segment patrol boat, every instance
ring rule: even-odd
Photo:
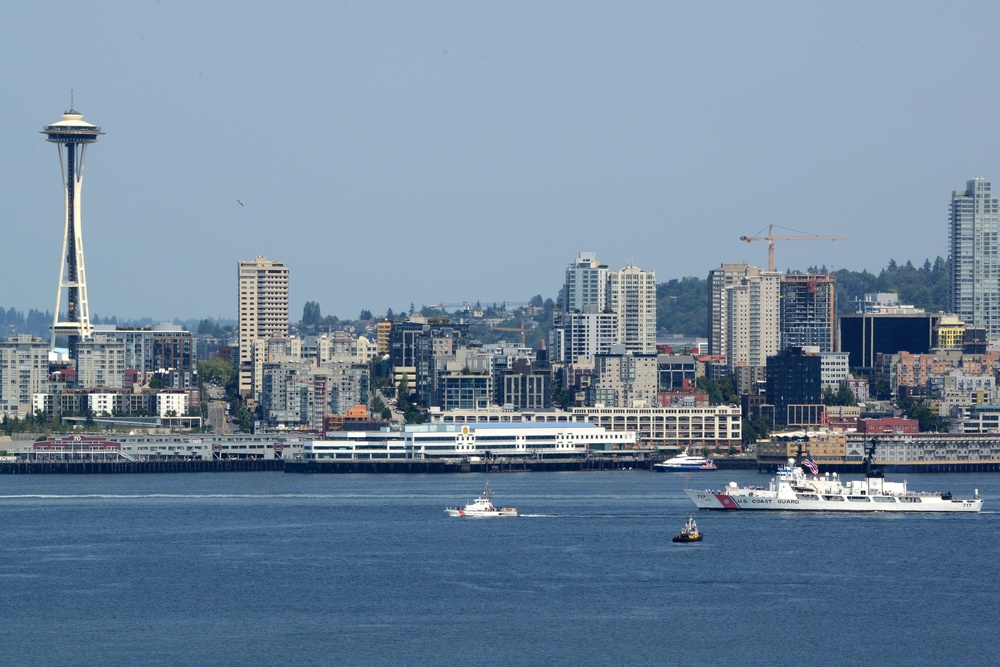
[[[474,502],[468,504],[463,508],[446,508],[445,512],[452,517],[477,518],[502,517],[514,517],[518,516],[517,508],[509,507],[496,507],[490,499],[492,492],[487,482],[482,496],[478,497]]]
[[[882,471],[873,467],[876,444],[874,440],[866,451],[864,480],[844,480],[835,473],[820,474],[816,463],[808,455],[801,464],[794,458],[788,460],[788,465],[780,468],[768,487],[741,486],[732,481],[724,489],[715,491],[686,489],[688,495],[700,509],[723,510],[835,511],[842,512],[981,512],[983,502],[976,488],[971,498],[963,499],[954,498],[951,492],[916,492],[908,490],[906,482],[887,482]]]

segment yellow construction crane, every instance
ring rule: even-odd
[[[773,273],[775,269],[774,254],[774,242],[778,240],[827,240],[831,241],[846,240],[846,237],[842,236],[799,235],[797,236],[774,236],[773,231],[774,224],[768,226],[769,230],[768,236],[764,237],[755,237],[741,236],[740,240],[750,243],[756,241],[768,241],[768,271]]]
[[[522,347],[525,345],[525,323],[522,319],[520,328],[510,328],[494,326],[490,328],[495,331],[520,332],[520,343]]]

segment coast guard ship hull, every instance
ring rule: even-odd
[[[976,498],[962,500],[943,498],[939,495],[914,495],[902,496],[880,495],[871,496],[865,495],[854,496],[838,494],[821,494],[793,493],[789,495],[776,495],[766,490],[757,490],[738,493],[723,491],[706,491],[689,489],[685,491],[698,508],[712,510],[769,510],[792,511],[883,512],[981,512],[982,499]]]
[[[982,502],[977,489],[971,498],[957,499],[950,493],[913,492],[908,489],[906,481],[898,482],[885,481],[882,471],[872,468],[876,445],[874,440],[866,451],[865,476],[862,480],[844,480],[836,472],[820,474],[817,463],[808,455],[800,466],[795,459],[789,459],[787,466],[780,468],[768,487],[741,486],[732,481],[722,490],[685,490],[699,509],[722,510],[755,510],[861,512],[981,512]],[[802,465],[813,474],[807,474]]]

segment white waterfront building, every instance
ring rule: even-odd
[[[328,432],[327,440],[306,442],[301,456],[307,460],[422,460],[452,458],[491,458],[542,459],[584,457],[591,448],[602,450],[635,448],[636,433],[613,432],[589,423],[479,423],[407,425],[402,430],[356,431]]]

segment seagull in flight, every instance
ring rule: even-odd
[[[241,207],[244,207],[243,203],[239,199],[235,200],[238,202]]]

